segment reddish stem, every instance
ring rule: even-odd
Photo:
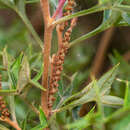
[[[54,19],[56,19],[57,15],[62,14],[61,12],[64,4],[66,1],[67,0],[60,0],[59,3],[59,4],[55,12],[52,17]]]
[[[0,117],[0,120],[5,122],[10,125],[17,130],[21,130],[21,129],[16,122],[11,121],[9,118],[1,119]]]
[[[41,100],[41,102],[42,108],[47,118],[48,118],[48,113],[49,115],[48,108],[48,84],[49,68],[50,63],[49,59],[51,48],[52,33],[53,29],[52,27],[49,27],[49,25],[52,21],[51,17],[50,16],[49,1],[47,0],[40,0],[41,2],[42,11],[44,19],[44,47],[43,54],[44,60],[43,58],[44,64],[44,68],[45,68],[43,73],[42,82],[43,87],[47,90],[46,91],[42,91]]]

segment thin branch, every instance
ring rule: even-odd
[[[17,123],[12,121],[8,118],[2,119],[1,117],[0,120],[4,122],[5,122],[17,130],[21,130],[21,129]]]
[[[48,24],[50,23],[48,23],[51,18],[50,17],[50,13],[49,4],[48,0],[40,0],[41,5],[42,9],[43,16],[44,20],[45,23],[44,23],[46,27]]]
[[[53,16],[52,17],[55,21],[56,18],[60,13],[63,7],[65,2],[67,1],[65,0],[60,0],[59,3],[59,4]]]
[[[83,16],[94,13],[109,9],[112,7],[105,5],[97,5],[93,7],[92,8],[80,11],[70,15],[64,17],[52,22],[53,23],[49,25],[57,26],[55,25],[60,24],[71,19]]]

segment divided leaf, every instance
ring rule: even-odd
[[[20,70],[19,75],[17,87],[17,90],[21,89],[20,90],[24,88],[29,82],[30,78],[30,69],[28,61],[26,56],[24,56],[22,62],[22,66]]]
[[[78,106],[82,104],[84,104],[91,101],[96,101],[96,94],[94,86],[94,82],[91,83],[82,90],[82,91],[77,94],[73,95],[65,102],[66,106],[65,107],[61,107],[60,110],[61,111],[68,109],[70,109],[76,106]],[[114,80],[116,75],[117,75],[117,69],[119,65],[119,64],[114,67],[108,72],[100,78],[97,82],[96,86],[100,87],[99,88],[99,92],[101,97],[109,94],[110,88]]]
[[[47,121],[47,120],[43,111],[41,107],[39,108],[40,116],[39,114],[40,124],[30,130],[42,130],[48,126]]]

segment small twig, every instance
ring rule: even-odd
[[[59,3],[59,4],[53,16],[51,16],[53,17],[51,18],[55,20],[57,16],[58,15],[59,15],[63,7],[66,0],[60,0]]]
[[[17,130],[21,130],[21,129],[17,123],[12,121],[8,118],[7,117],[4,119],[0,118],[1,121],[5,122],[10,125]]]

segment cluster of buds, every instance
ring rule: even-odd
[[[53,54],[51,62],[51,70],[50,83],[48,97],[48,108],[50,113],[48,114],[51,115],[52,113],[52,107],[55,100],[54,94],[58,91],[58,82],[60,79],[61,73],[63,69],[64,59],[69,47],[70,35],[71,37],[72,30],[73,28],[76,24],[76,20],[75,18],[71,20],[70,26],[66,31],[64,34],[64,36],[62,42],[59,46],[58,52],[55,54]],[[66,9],[66,15],[68,15],[72,13],[74,5],[75,5],[73,0],[68,0],[68,3],[65,9]],[[64,23],[60,25],[60,30],[62,34],[62,30],[63,32],[66,26],[67,28],[67,24]],[[64,25],[64,29],[63,27]],[[64,14],[65,16],[65,13]]]
[[[68,2],[65,8],[65,13],[64,11],[63,16],[67,16],[72,14],[73,11],[76,4],[74,0],[68,0]],[[64,31],[65,27],[69,26],[68,25],[68,21],[65,22],[60,25],[60,30],[61,32]]]
[[[5,118],[10,116],[10,114],[7,107],[6,108],[6,104],[3,98],[3,96],[0,96],[0,114],[1,112],[0,118],[5,119]],[[0,91],[2,89],[1,78],[1,74],[0,77]]]

